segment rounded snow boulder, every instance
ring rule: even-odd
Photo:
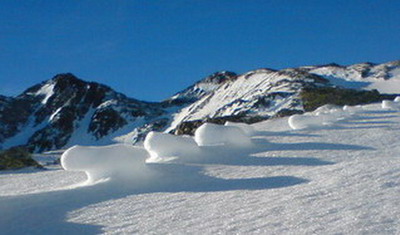
[[[176,158],[189,158],[196,155],[199,151],[199,147],[192,137],[188,136],[177,136],[169,134],[158,132],[151,131],[146,137],[144,142],[144,146],[146,150],[150,153],[151,158],[146,162],[154,162]]]
[[[141,148],[123,144],[114,144],[116,145],[100,146],[79,146],[77,145],[70,148],[63,153],[61,157],[61,165],[65,170],[74,171],[83,171],[87,174],[89,182],[94,182],[106,179],[128,179],[143,176],[146,172],[145,160],[149,157],[147,151]]]
[[[251,143],[251,139],[246,134],[243,130],[238,127],[234,126],[226,126],[213,124],[209,123],[206,123],[201,126],[195,131],[195,140],[199,146],[227,145],[236,146],[249,146]]]

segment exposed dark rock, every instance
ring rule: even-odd
[[[41,168],[42,166],[33,159],[32,159],[31,155],[27,149],[25,147],[21,146],[17,146],[6,150],[1,150],[0,153],[0,170],[13,170],[31,166]]]
[[[303,101],[305,111],[312,111],[321,106],[328,104],[341,105],[354,105],[367,104],[381,101],[385,99],[393,99],[398,95],[393,95],[381,94],[376,90],[369,91],[349,89],[345,89],[336,87],[321,87],[319,88],[307,88],[302,90],[300,95]]]

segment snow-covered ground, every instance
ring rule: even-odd
[[[253,125],[255,130],[251,145],[242,146],[228,145],[201,146],[196,158],[177,158],[169,162],[145,163],[147,174],[133,174],[134,180],[111,180],[89,185],[85,184],[86,176],[84,172],[68,171],[56,169],[42,171],[29,169],[13,172],[0,172],[0,230],[2,234],[94,234],[98,233],[113,234],[166,234],[260,233],[265,234],[400,234],[400,144],[400,113],[396,108],[382,109],[381,103],[365,106],[337,121],[311,128],[292,130],[288,123],[288,118],[275,119]]]

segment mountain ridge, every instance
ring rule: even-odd
[[[112,89],[106,85],[82,80],[71,73],[58,74],[51,79],[34,85],[15,97],[0,96],[0,144],[2,149],[19,145],[24,145],[34,152],[39,152],[67,147],[76,144],[109,144],[115,141],[129,143],[139,142],[150,130],[163,131],[179,134],[189,134],[190,132],[178,132],[181,125],[187,122],[210,120],[229,120],[254,122],[267,119],[271,117],[304,112],[304,103],[300,92],[306,88],[317,89],[323,87],[332,87],[336,89],[378,90],[382,93],[400,93],[400,59],[382,64],[364,63],[345,66],[333,64],[314,66],[306,66],[276,70],[266,68],[249,71],[243,74],[226,71],[217,72],[176,93],[166,100],[159,102],[148,102],[129,97]]]

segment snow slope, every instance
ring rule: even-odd
[[[400,234],[400,228],[400,148],[397,142],[400,137],[400,111],[383,109],[380,103],[359,107],[357,112],[331,125],[312,129],[292,130],[288,124],[288,118],[275,119],[252,125],[256,132],[250,147],[205,146],[201,149],[203,155],[201,161],[173,162],[145,164],[148,170],[154,173],[152,179],[135,178],[130,181],[108,181],[90,186],[83,186],[86,177],[83,172],[56,170],[39,171],[35,170],[26,170],[19,172],[1,172],[0,177],[0,227],[3,234],[95,234],[99,233],[110,234],[132,233],[149,234],[169,233],[174,234],[254,233],[271,234]]]

